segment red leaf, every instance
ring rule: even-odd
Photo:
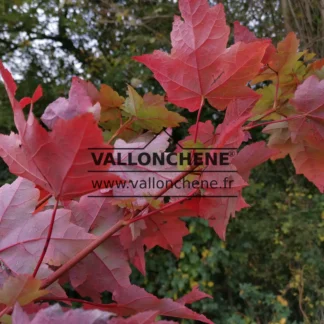
[[[189,232],[184,221],[180,220],[179,217],[188,216],[194,216],[198,217],[197,208],[197,201],[185,201],[185,202],[177,204],[148,218],[145,218],[146,229],[143,230],[141,236],[143,238],[143,242],[149,250],[158,245],[164,249],[170,250],[176,257],[179,257],[182,247],[183,241],[183,237],[189,234]]]
[[[11,231],[15,229],[16,221],[31,217],[36,205],[39,195],[39,191],[35,189],[35,185],[31,182],[22,178],[18,178],[11,184],[4,184],[0,189],[1,204],[0,202],[0,237],[3,238]]]
[[[245,181],[248,181],[251,170],[257,166],[263,163],[273,156],[279,153],[279,150],[271,149],[267,147],[265,142],[261,141],[246,146],[233,158],[232,163],[236,166],[239,173]]]
[[[100,120],[100,104],[98,104],[99,98],[99,93],[92,83],[83,80],[77,77],[73,77],[72,82],[71,88],[69,94],[69,100],[61,97],[57,99],[47,107],[41,118],[44,123],[51,129],[52,129],[55,124],[57,120],[61,119],[65,120],[69,120],[77,116],[85,113],[90,112],[94,114],[96,120]]]
[[[254,41],[258,39],[257,38],[253,32],[252,32],[246,27],[242,25],[241,25],[239,21],[235,21],[234,24],[234,39],[235,43],[240,42],[242,42],[249,43]]]
[[[276,51],[275,47],[271,44],[271,40],[266,38],[267,39],[258,39],[253,32],[252,32],[246,27],[240,24],[240,22],[236,21],[234,23],[234,39],[235,43],[239,42],[250,43],[262,40],[268,42],[269,44],[268,48],[267,48],[263,58],[262,59],[262,63],[266,65],[269,61],[271,57]]]
[[[91,297],[96,302],[101,302],[101,293],[105,291],[113,292],[117,289],[121,289],[130,286],[129,277],[131,270],[128,264],[126,256],[118,238],[110,238],[102,244],[90,254],[70,270],[69,274],[72,286],[83,296]]]
[[[184,305],[187,304],[191,304],[195,302],[205,298],[209,298],[213,299],[213,297],[208,294],[204,293],[205,292],[200,291],[198,286],[195,286],[192,291],[177,300],[177,302]]]
[[[126,165],[118,164],[110,166],[110,171],[114,171],[115,175],[123,179],[132,183],[124,188],[116,186],[113,188],[114,202],[117,200],[123,202],[132,201],[134,206],[141,206],[146,204],[148,198],[144,196],[155,196],[160,190],[157,185],[152,184],[153,180],[156,184],[159,181],[164,184],[177,176],[176,172],[167,172],[168,170],[172,171],[176,170],[176,166],[170,166],[166,162],[164,166],[159,163],[153,163],[153,157],[148,165],[134,165],[130,164],[128,159],[131,156],[133,163],[136,162],[139,156],[145,153],[152,157],[154,153],[164,153],[168,149],[170,136],[163,132],[157,136],[151,132],[147,132],[128,143],[121,139],[118,139],[115,143],[114,158],[118,161],[120,155],[120,161]],[[175,188],[168,191],[168,195],[184,194]],[[173,160],[176,161],[175,156]],[[162,170],[163,172],[158,172]]]
[[[177,324],[176,322],[170,321],[155,321],[156,317],[158,316],[158,312],[152,311],[146,311],[148,312],[139,313],[130,317],[126,319],[120,318],[114,318],[109,321],[108,324],[158,324]]]
[[[131,270],[127,261],[127,256],[121,243],[119,237],[114,236],[107,240],[85,258],[82,260],[69,271],[69,277],[72,285],[81,295],[90,297],[95,301],[100,302],[102,292],[107,291],[113,292],[117,288],[130,286],[129,277]],[[117,206],[112,205],[107,198],[100,198],[96,199],[85,196],[82,196],[79,202],[73,201],[65,203],[65,207],[72,209],[72,221],[86,230],[95,235],[99,236],[123,217],[123,210]]]
[[[169,214],[160,213],[145,220],[147,227],[142,233],[143,239],[143,243],[148,247],[146,248],[151,249],[157,245],[174,253],[176,257],[179,257],[182,247],[183,241],[183,237],[189,234],[189,232],[184,221],[181,221],[177,216],[173,216],[171,213]]]
[[[245,84],[254,77],[259,71],[262,58],[268,45],[268,41],[259,41],[248,44],[238,43],[226,49],[229,33],[229,29],[226,23],[223,5],[219,4],[210,8],[207,0],[180,0],[179,5],[184,21],[179,17],[175,17],[171,38],[173,47],[170,55],[160,51],[136,57],[134,59],[144,64],[153,71],[156,78],[167,92],[168,100],[176,105],[195,111],[201,107],[205,97],[213,107],[223,110],[233,99],[251,96],[252,90]]]
[[[43,188],[54,196],[63,199],[71,199],[85,194],[94,191],[93,187],[92,180],[118,179],[113,174],[94,175],[87,171],[94,168],[94,163],[89,150],[90,147],[97,147],[110,148],[110,146],[104,145],[101,130],[97,125],[92,115],[88,113],[67,121],[59,119],[55,124],[52,132],[47,132],[40,125],[31,111],[29,114],[28,121],[26,123],[23,113],[15,99],[12,92],[15,88],[11,76],[7,70],[1,69],[0,65],[0,71],[5,81],[9,97],[12,98],[13,108],[15,116],[15,121],[19,134],[12,133],[8,136],[0,134],[0,155],[8,165],[11,172],[19,176],[25,177]],[[107,170],[109,165],[96,166],[96,170]]]
[[[199,132],[198,133],[197,140],[201,142],[206,147],[207,147],[214,143],[216,136],[215,128],[210,120],[205,121],[207,122],[199,122],[198,125]],[[190,127],[188,131],[190,135],[189,135],[179,142],[179,144],[183,147],[184,147],[186,142],[191,141],[190,143],[193,143],[194,141],[196,129],[196,124]],[[180,147],[177,147],[177,152],[181,151]]]
[[[209,225],[214,228],[215,231],[221,239],[225,240],[226,228],[230,218],[235,216],[235,212],[240,210],[248,206],[242,197],[242,190],[247,184],[238,172],[236,167],[231,162],[231,156],[229,159],[230,165],[212,165],[207,167],[205,170],[210,172],[203,172],[201,179],[206,181],[207,183],[216,182],[217,188],[210,187],[205,189],[204,196],[200,199],[199,208],[199,215],[209,221]],[[249,116],[244,115],[236,120],[227,124],[225,122],[217,127],[217,133],[220,133],[213,147],[216,148],[232,148],[235,154],[235,148],[239,147],[244,139],[244,133],[242,130],[242,125]],[[215,151],[219,154],[222,150]],[[210,153],[214,153],[212,149]]]
[[[22,109],[27,105],[29,104],[33,104],[35,103],[42,97],[43,93],[42,87],[39,85],[36,89],[32,97],[33,98],[27,97],[21,99],[19,103]]]
[[[146,265],[144,253],[144,249],[143,240],[141,236],[134,239],[132,233],[131,227],[129,225],[128,227],[124,227],[121,231],[120,236],[120,240],[127,254],[130,261],[145,277],[146,274]]]
[[[20,305],[17,303],[14,308],[12,319],[12,324],[61,324],[65,323],[74,324],[100,324],[109,323],[109,319],[113,316],[113,314],[106,312],[95,310],[86,311],[82,309],[74,309],[64,312],[59,304],[57,304],[41,310],[31,319],[29,317],[26,313],[24,313]]]
[[[43,188],[55,197],[60,197],[60,199],[71,199],[85,194],[94,191],[92,180],[118,179],[119,178],[111,174],[103,174],[99,176],[88,172],[88,170],[94,169],[99,170],[107,170],[108,166],[103,165],[96,167],[90,154],[89,147],[96,147],[111,148],[103,143],[102,135],[101,131],[95,123],[91,114],[86,114],[69,121],[58,120],[52,132],[48,133],[39,124],[32,114],[30,114],[24,132],[19,135],[12,133],[8,136],[4,135],[0,135],[0,155],[8,165],[11,172],[19,176],[27,178]]]
[[[296,170],[296,174],[303,174],[307,179],[315,184],[322,194],[324,191],[324,155],[323,150],[319,150],[305,145],[295,145],[290,152],[291,158]]]
[[[17,90],[17,86],[15,82],[12,77],[11,73],[4,67],[1,61],[0,62],[0,73],[3,79],[6,90],[13,110],[15,124],[19,132],[23,132],[24,127],[26,122],[23,114],[21,110],[23,110],[22,109],[18,101],[16,100],[15,95]]]
[[[0,189],[2,199],[11,199],[3,203],[4,209],[0,218],[0,233],[2,233],[0,244],[0,258],[10,270],[16,273],[32,273],[42,252],[47,236],[48,225],[50,222],[52,210],[48,210],[32,215],[32,212],[35,208],[39,193],[29,181],[19,178],[11,185],[5,185]],[[85,232],[82,228],[70,223],[71,212],[60,208],[57,212],[53,230],[52,238],[43,262],[56,266],[59,266],[72,257],[92,241],[96,237]]]
[[[98,227],[101,227],[106,230],[108,228],[114,225],[117,221],[121,219],[123,215],[123,210],[116,206],[112,205],[110,199],[104,197],[96,199],[86,196],[82,196],[79,201],[73,201],[65,202],[64,206],[72,211],[72,221],[77,225],[84,228],[87,231],[92,230]],[[100,192],[96,192],[95,195],[101,195]]]
[[[316,76],[311,76],[299,86],[296,91],[293,99],[290,100],[300,114],[300,118],[288,121],[289,128],[291,132],[291,138],[294,143],[304,139],[315,146],[323,147],[324,133],[324,100],[323,96],[324,88],[324,80],[320,81]]]
[[[243,99],[237,99],[232,101],[228,106],[226,110],[225,118],[223,123],[224,125],[228,125],[245,117],[246,119],[250,118],[252,109],[261,96],[254,92],[251,96]]]
[[[118,304],[113,304],[103,305],[99,308],[103,310],[111,311],[121,316],[129,316],[140,312],[155,311],[160,315],[196,320],[205,323],[213,323],[203,315],[198,314],[181,304],[168,298],[159,299],[138,286],[133,285],[125,289],[120,289],[113,294],[113,298]],[[93,308],[93,306],[86,305],[85,308]]]

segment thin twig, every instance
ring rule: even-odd
[[[50,194],[48,194],[48,195],[41,199],[36,206],[35,210],[36,210],[41,206],[53,196]]]

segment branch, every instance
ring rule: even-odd
[[[133,217],[129,213],[125,218],[129,220],[120,220],[108,230],[84,249],[78,253],[71,259],[47,278],[43,281],[40,289],[44,289],[53,283],[88,255],[110,237],[116,233],[124,227],[140,219],[139,217],[135,218],[148,207],[150,203],[147,203]],[[176,178],[157,194],[157,197],[153,200],[156,200],[163,195],[178,182],[188,175],[198,167],[196,166],[192,166],[186,171],[180,173]],[[154,211],[148,216],[152,216],[161,211],[158,209]],[[189,197],[185,198],[188,199]]]
[[[130,119],[120,126],[118,130],[114,133],[110,139],[107,144],[110,145],[114,139],[120,135],[124,130],[132,124],[135,120],[134,118],[130,118]]]
[[[120,220],[107,231],[97,239],[77,254],[71,259],[47,278],[43,281],[40,289],[44,289],[53,283],[58,279],[70,269],[83,259],[100,245],[110,237],[128,224],[124,220]]]

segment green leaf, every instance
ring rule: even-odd
[[[187,120],[176,112],[169,111],[165,106],[164,101],[164,97],[159,95],[154,95],[151,93],[145,94],[143,98],[130,86],[128,86],[128,97],[125,102],[125,104],[121,107],[124,112],[131,116],[135,117],[135,121],[134,124],[136,124],[142,128],[152,131],[156,133],[160,132],[164,127],[177,127],[182,122],[187,122]]]

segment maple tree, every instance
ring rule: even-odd
[[[173,49],[170,54],[159,51],[133,58],[149,67],[166,92],[166,97],[148,93],[142,97],[129,85],[126,100],[108,85],[102,85],[99,91],[92,83],[74,77],[68,99],[59,98],[47,107],[41,119],[46,128],[34,117],[33,108],[42,95],[42,88],[38,87],[32,97],[18,100],[16,96],[17,87],[9,71],[0,62],[0,71],[12,107],[17,133],[0,136],[0,155],[18,179],[1,187],[0,210],[0,321],[16,323],[78,322],[81,317],[89,323],[152,323],[161,316],[191,319],[207,323],[213,323],[203,315],[195,312],[186,306],[203,298],[211,298],[197,288],[178,299],[159,298],[130,283],[131,264],[145,275],[145,253],[156,245],[168,250],[179,258],[183,237],[189,233],[182,216],[206,219],[221,239],[225,239],[227,225],[235,213],[248,206],[241,191],[247,186],[251,170],[269,159],[281,158],[289,154],[298,174],[303,174],[324,193],[324,101],[321,96],[324,61],[313,61],[314,55],[306,51],[298,52],[298,41],[295,34],[291,33],[275,47],[269,39],[258,39],[238,22],[234,24],[235,44],[226,48],[230,31],[226,23],[222,3],[210,8],[206,0],[179,0],[182,17],[175,17],[171,37]],[[144,153],[164,152],[168,149],[171,130],[187,120],[178,113],[168,110],[165,100],[192,112],[197,111],[197,122],[190,127],[188,136],[181,140],[175,150],[175,154],[194,152],[200,150],[215,153],[237,149],[238,153],[228,155],[228,165],[210,165],[202,158],[202,164],[178,163],[175,170],[167,166],[162,168],[151,163],[143,166],[109,163],[93,163],[91,152],[99,149],[120,156],[122,161],[130,155],[137,156]],[[215,128],[211,122],[200,123],[200,116],[207,100],[214,109],[226,110],[224,121]],[[118,187],[116,181],[125,184],[148,179],[149,175],[167,183],[163,188]],[[247,143],[251,137],[250,129],[264,127],[263,132],[270,135],[267,142]],[[83,297],[89,297],[93,300],[69,298],[61,285],[68,282]],[[110,292],[114,303],[101,304],[101,294],[104,290]],[[94,187],[93,183],[103,181],[116,184],[104,190]],[[84,309],[72,310],[67,307],[73,302],[81,302]],[[225,183],[220,187],[202,187],[203,182]],[[53,301],[65,303],[65,307],[48,305]],[[185,186],[183,180],[196,185],[190,188]],[[29,107],[26,121],[24,112]]]

